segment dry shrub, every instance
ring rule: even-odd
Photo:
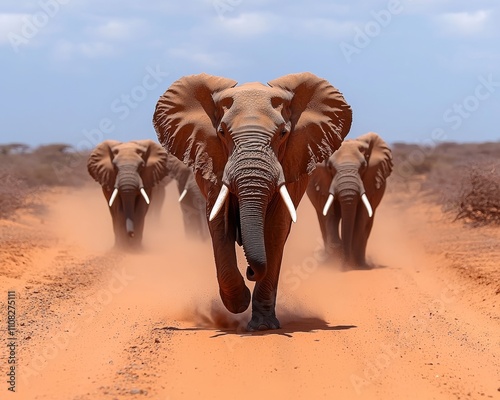
[[[86,168],[87,153],[76,152],[71,146],[59,143],[39,146],[33,149],[26,145],[17,143],[0,145],[0,184],[0,218],[6,218],[12,216],[17,209],[24,207],[37,208],[37,194],[41,193],[46,188],[52,186],[79,186],[91,181]]]
[[[6,218],[10,216],[18,209],[27,205],[29,196],[33,193],[33,190],[29,188],[25,181],[14,176],[13,174],[6,171],[0,171],[0,180],[2,183],[0,186],[0,218]]]
[[[489,224],[500,224],[500,142],[470,143],[460,143],[447,142],[430,147],[413,144],[397,143],[393,144],[393,157],[395,166],[391,184],[410,182],[414,180],[418,180],[419,193],[425,195],[442,206],[444,211],[451,214],[454,220],[462,220],[474,226]]]
[[[500,224],[500,174],[498,171],[498,166],[487,165],[479,166],[477,165],[470,168],[462,183],[462,189],[459,193],[457,204],[457,214],[456,219],[462,219],[474,225]]]
[[[29,151],[19,144],[12,144],[0,146],[0,170],[5,170],[12,171],[14,176],[26,182],[29,187],[38,187],[42,185],[49,186],[79,186],[90,180],[86,167],[87,153],[76,152],[72,147],[66,144],[57,144],[43,145]]]

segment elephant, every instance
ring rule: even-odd
[[[173,155],[168,154],[167,165],[168,175],[159,182],[153,189],[153,196],[156,200],[151,203],[150,210],[147,217],[154,223],[161,221],[161,212],[166,196],[166,188],[172,181],[176,181],[179,194],[179,202],[183,217],[184,231],[188,239],[193,239],[203,241],[207,240],[209,235],[205,212],[206,206],[206,201],[196,183],[192,170]]]
[[[367,268],[366,257],[366,247],[373,225],[375,212],[381,201],[385,191],[387,178],[391,175],[393,166],[391,149],[376,133],[370,132],[352,140],[345,140],[337,151],[326,160],[318,165],[312,175],[307,188],[307,195],[316,210],[327,256],[341,256],[343,268]],[[341,238],[339,235],[340,224]]]
[[[349,131],[352,120],[352,111],[341,93],[326,80],[307,72],[287,75],[264,84],[256,82],[239,85],[232,79],[205,74],[185,76],[174,82],[158,100],[153,117],[153,123],[160,142],[168,151],[193,168],[197,184],[207,201],[206,210],[214,254],[220,297],[225,307],[232,313],[243,313],[252,304],[252,314],[247,326],[248,331],[277,329],[281,326],[275,312],[278,282],[284,246],[290,231],[292,221],[296,221],[296,208],[305,192],[310,175],[318,162],[330,156],[339,146]],[[252,296],[238,268],[234,243],[243,247],[247,263],[246,278],[255,283]]]
[[[141,140],[126,142],[121,142],[113,140],[106,140],[96,146],[88,158],[87,167],[89,174],[102,186],[102,190],[108,204],[112,219],[115,238],[115,246],[124,248],[137,249],[141,247],[146,213],[153,195],[153,189],[168,173],[167,153],[162,146],[151,140]]]

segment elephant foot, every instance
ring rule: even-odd
[[[339,246],[330,246],[328,247],[323,249],[321,253],[320,254],[320,260],[325,263],[338,260],[339,259],[343,257],[342,248]]]
[[[355,270],[370,270],[374,268],[369,264],[366,262],[351,262],[349,263],[344,263],[343,265],[343,269],[344,271]]]
[[[144,249],[142,245],[134,245],[132,246],[127,244],[125,245],[122,244],[118,245],[115,244],[114,249],[122,252],[134,254],[137,253],[141,253],[145,250]]]
[[[261,331],[270,330],[280,329],[280,324],[278,319],[273,315],[269,316],[269,315],[265,316],[254,313],[253,312],[252,317],[247,326],[247,331],[253,332],[257,331]]]
[[[221,288],[219,292],[222,301],[227,310],[234,314],[242,313],[247,309],[250,303],[251,299],[251,295],[250,290],[244,284],[241,290],[234,292],[229,295],[224,293]]]

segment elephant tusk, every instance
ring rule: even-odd
[[[287,190],[285,185],[282,185],[280,189],[279,190],[282,197],[287,207],[293,222],[295,223],[297,221],[297,217],[295,207],[291,198]]]
[[[327,200],[323,209],[323,216],[326,216],[334,200],[334,196],[333,194],[329,194],[329,196]]]
[[[180,196],[178,200],[178,202],[181,202],[183,200],[187,193],[187,189],[184,189]]]
[[[116,187],[112,193],[111,197],[109,201],[109,206],[110,208],[113,204],[115,200],[117,195],[118,195],[118,190]]]
[[[150,204],[150,200],[144,188],[142,188],[141,187],[140,192],[142,195],[145,201],[148,205]]]
[[[366,193],[362,193],[364,194],[361,197],[361,198],[367,210],[368,214],[370,218],[373,216],[373,211],[370,203],[366,195]]]
[[[221,209],[225,202],[229,194],[229,189],[224,183],[215,203],[212,209],[209,217],[209,221],[212,221],[217,215]]]

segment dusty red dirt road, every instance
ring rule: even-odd
[[[0,368],[4,377],[0,396],[24,399],[246,399],[260,398],[319,399],[471,399],[500,398],[500,228],[470,229],[443,216],[438,207],[418,199],[408,203],[408,194],[388,193],[379,210],[367,253],[377,268],[365,271],[340,272],[334,265],[322,265],[320,234],[314,211],[305,196],[298,210],[298,218],[285,249],[277,310],[283,328],[276,331],[250,334],[243,330],[250,315],[234,316],[225,311],[219,299],[210,243],[190,243],[185,240],[175,192],[170,189],[161,224],[146,226],[146,251],[142,254],[122,254],[110,250],[113,242],[110,219],[98,186],[70,192],[59,190],[44,196],[49,211],[41,217],[22,215],[16,222],[0,221],[1,295],[5,306],[8,290],[16,290],[17,333],[15,394],[7,392],[8,352],[5,333]],[[6,326],[4,310],[1,326]]]

